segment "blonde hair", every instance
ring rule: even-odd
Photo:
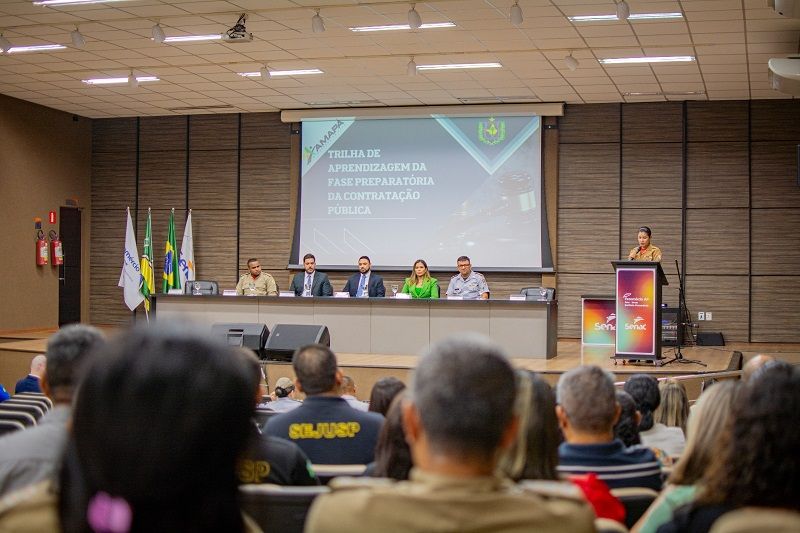
[[[682,382],[674,379],[668,379],[663,381],[659,385],[659,390],[661,399],[661,403],[654,413],[654,419],[656,423],[661,423],[667,426],[674,427],[679,427],[686,433],[686,425],[689,413],[688,398],[685,387]]]
[[[421,263],[425,268],[425,272],[422,277],[423,283],[431,279],[428,267],[426,261],[422,259],[418,259],[413,264],[411,273],[410,277],[406,279],[407,284],[412,287],[416,285],[418,281],[418,277],[415,272],[415,268],[418,263]]]

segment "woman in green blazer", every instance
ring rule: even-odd
[[[410,278],[406,278],[401,292],[410,294],[412,298],[425,298],[430,299],[435,298],[439,298],[439,291],[438,280],[430,276],[427,264],[422,258],[415,261]]]

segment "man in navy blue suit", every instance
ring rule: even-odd
[[[290,285],[290,290],[294,292],[296,296],[333,296],[333,290],[327,275],[316,270],[315,256],[309,253],[303,257],[304,267],[304,271],[295,275]]]
[[[385,297],[385,289],[383,279],[380,275],[371,272],[371,262],[369,256],[361,256],[358,261],[359,272],[350,277],[344,287],[342,291],[349,292],[351,297]]]

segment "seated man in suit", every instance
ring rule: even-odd
[[[359,411],[353,408],[339,394],[343,375],[338,368],[336,357],[328,347],[314,344],[298,348],[293,357],[293,366],[296,377],[296,388],[307,395],[302,405],[288,412],[272,416],[265,425],[264,434],[289,440],[297,444],[314,464],[367,464],[373,461],[377,438],[384,420],[383,416],[376,413]]]
[[[348,292],[351,297],[385,297],[385,289],[383,279],[380,275],[371,272],[371,262],[369,256],[361,256],[358,261],[358,266],[359,272],[351,276],[344,286],[343,291]]]
[[[41,379],[45,373],[47,360],[45,355],[39,354],[32,359],[30,369],[30,373],[25,377],[19,380],[16,384],[14,394],[26,393],[27,392],[41,393]]]
[[[303,258],[304,268],[305,272],[299,273],[294,276],[290,285],[290,290],[294,291],[296,296],[333,296],[333,290],[327,275],[324,273],[316,271],[315,255],[308,253]]]

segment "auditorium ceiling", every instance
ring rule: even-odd
[[[509,18],[513,0],[440,0],[415,3],[422,24],[453,23],[448,27],[356,32],[351,27],[409,24],[410,2],[371,0],[180,0],[176,1],[120,0],[80,5],[36,5],[28,0],[0,0],[0,30],[11,47],[61,43],[66,49],[0,54],[0,93],[83,116],[102,117],[271,111],[323,107],[350,107],[557,102],[577,103],[788,98],[769,87],[767,60],[798,53],[800,19],[782,17],[769,8],[766,0],[629,0],[629,20],[572,21],[575,16],[616,15],[613,0],[519,0],[522,22],[514,25]],[[150,37],[157,23],[167,37],[224,34],[246,12],[246,31],[253,34],[252,42],[157,42]],[[600,60],[641,57],[690,56],[692,60],[671,63],[603,64]],[[498,62],[500,67],[469,70],[422,70],[423,66]],[[126,78],[158,77],[157,81],[98,86],[81,81],[96,78]],[[277,76],[274,71],[320,69],[322,74]],[[311,25],[318,8],[325,31],[314,32]],[[646,15],[671,12],[675,18],[653,20]],[[85,44],[70,34],[77,28]],[[564,58],[571,55],[578,65]]]

